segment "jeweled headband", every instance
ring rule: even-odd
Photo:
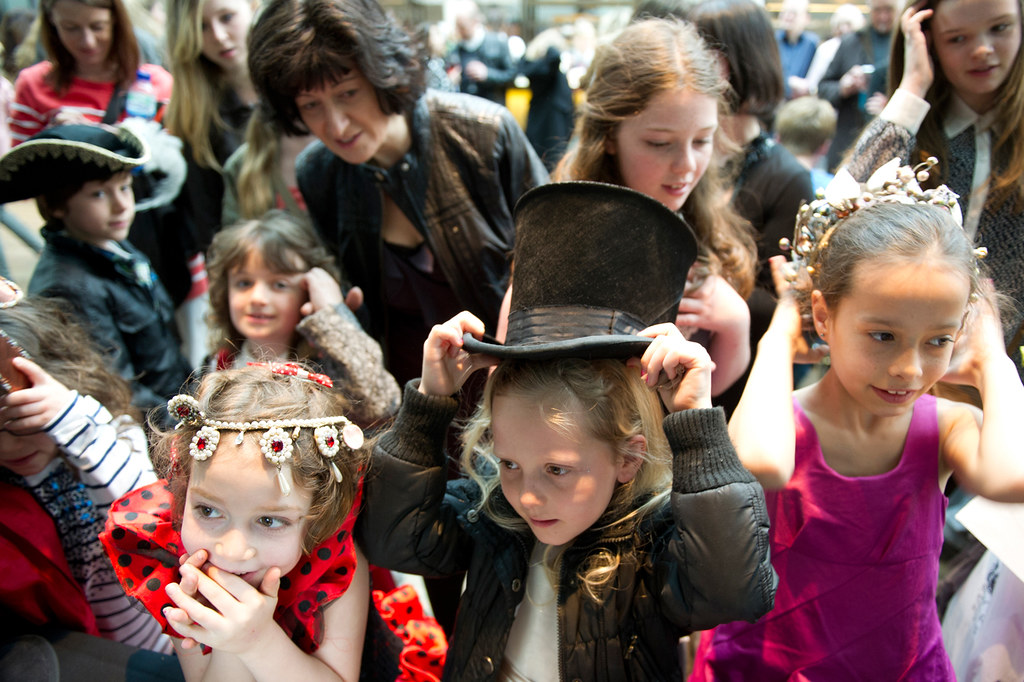
[[[180,394],[168,401],[167,409],[172,418],[178,421],[177,428],[184,424],[200,427],[192,438],[188,448],[189,455],[196,461],[204,461],[214,454],[219,443],[222,431],[238,431],[234,441],[236,446],[242,444],[246,433],[250,431],[260,432],[259,445],[264,457],[278,468],[277,479],[283,495],[288,496],[292,490],[290,475],[282,466],[292,458],[295,440],[299,437],[301,429],[311,428],[319,452],[328,465],[335,480],[341,484],[343,476],[334,459],[343,446],[352,451],[360,449],[365,442],[361,428],[342,415],[304,419],[265,419],[241,422],[208,419],[202,411],[197,400],[190,395]],[[275,373],[297,376],[331,387],[330,379],[323,375],[310,374],[293,364],[265,364]]]

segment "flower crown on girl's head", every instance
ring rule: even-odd
[[[947,208],[958,225],[963,225],[962,212],[957,201],[958,196],[945,185],[923,191],[920,184],[928,179],[930,169],[939,162],[934,156],[913,167],[902,165],[898,157],[889,161],[873,173],[864,187],[857,183],[845,168],[841,169],[815,201],[803,204],[798,212],[793,240],[786,238],[780,239],[780,248],[792,251],[792,261],[797,265],[804,265],[809,273],[813,273],[821,252],[827,247],[832,234],[842,221],[858,210],[880,203],[931,204]],[[980,247],[974,250],[977,258],[985,258],[988,249]]]
[[[282,467],[293,455],[293,443],[303,428],[312,428],[318,451],[326,461],[336,482],[341,483],[344,477],[333,460],[343,445],[351,451],[359,450],[364,444],[363,430],[343,415],[304,419],[264,419],[241,422],[235,422],[207,419],[197,400],[190,395],[180,394],[168,401],[167,409],[172,418],[178,420],[177,429],[183,425],[201,426],[192,438],[188,448],[189,455],[196,461],[204,461],[213,455],[219,443],[221,431],[238,431],[234,441],[236,446],[241,445],[247,431],[262,431],[259,441],[261,451],[266,459],[276,466],[278,483],[284,496],[288,496],[292,489],[290,477]],[[274,373],[296,376],[313,381],[330,388],[333,382],[324,375],[309,373],[292,363],[271,363],[267,365]],[[338,424],[343,425],[339,435]],[[253,366],[265,363],[248,363]]]

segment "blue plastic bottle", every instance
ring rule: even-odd
[[[157,111],[157,97],[149,73],[139,70],[135,82],[128,91],[125,106],[125,111],[128,117],[138,117],[146,119],[153,119]]]

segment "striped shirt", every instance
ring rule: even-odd
[[[52,62],[44,61],[21,70],[15,82],[14,100],[11,105],[9,123],[13,144],[16,145],[50,125],[54,116],[62,109],[79,113],[88,121],[98,123],[102,121],[114,89],[114,83],[90,81],[73,76],[69,88],[63,95],[58,95],[46,78],[52,69]],[[160,66],[148,64],[139,67],[150,74],[158,102],[165,103],[169,101],[173,82],[171,75]]]
[[[122,495],[157,480],[148,455],[146,434],[140,426],[127,416],[113,417],[105,407],[91,397],[72,392],[70,403],[44,430],[57,444],[63,456],[55,458],[42,472],[23,478],[24,484],[55,519],[69,567],[82,588],[95,616],[100,633],[107,638],[141,648],[170,653],[171,646],[156,620],[131,602],[120,585],[98,538],[111,504]],[[74,502],[83,490],[91,505],[91,510]]]

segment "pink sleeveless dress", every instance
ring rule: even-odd
[[[943,646],[935,599],[942,531],[947,500],[938,487],[938,418],[935,398],[925,395],[916,402],[901,460],[893,470],[877,476],[848,478],[837,473],[825,463],[815,429],[794,398],[796,425],[795,472],[784,490],[765,492],[771,523],[771,557],[780,579],[773,610],[755,623],[737,622],[724,624],[702,635],[691,682],[722,680],[770,682],[780,680],[837,681],[848,680],[941,682],[956,679]]]

